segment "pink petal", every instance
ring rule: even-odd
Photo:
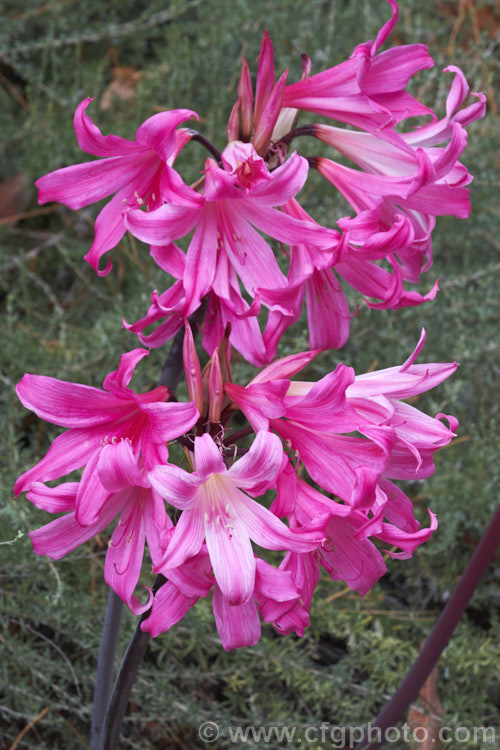
[[[200,210],[197,204],[190,207],[167,204],[147,213],[139,209],[129,211],[125,216],[125,225],[134,236],[143,241],[155,245],[168,245],[175,240],[188,234],[198,221]]]
[[[139,178],[145,167],[145,155],[138,155],[114,157],[75,165],[63,168],[50,173],[38,179],[35,183],[39,191],[39,203],[45,203],[51,201],[62,203],[73,209],[78,209],[102,199],[129,185]]]
[[[250,489],[261,482],[266,482],[274,479],[281,467],[283,458],[283,449],[280,439],[275,435],[268,432],[260,431],[257,435],[247,453],[232,465],[226,476],[236,483],[239,488]]]
[[[105,506],[98,518],[94,523],[87,526],[81,526],[76,520],[73,512],[67,514],[34,531],[29,533],[36,554],[49,556],[53,559],[60,559],[77,547],[101,532],[116,516],[123,506],[123,500],[118,496],[114,496]]]
[[[36,481],[45,482],[57,479],[83,466],[92,456],[98,448],[100,440],[104,439],[106,426],[100,432],[94,429],[90,435],[88,430],[71,430],[58,436],[54,439],[48,452],[37,464],[19,477],[14,486],[14,492],[16,496],[29,488],[32,483]]]
[[[192,402],[183,403],[171,402],[156,402],[158,403],[143,404],[140,409],[148,416],[149,420],[148,438],[157,443],[173,440],[188,432],[196,422],[200,416],[195,404]]]
[[[149,472],[148,478],[152,485],[162,497],[166,499],[171,505],[182,510],[192,508],[196,493],[202,481],[197,475],[190,474],[183,469],[174,465],[168,464],[169,465],[159,466]]]
[[[195,438],[195,446],[194,450],[195,456],[195,467],[197,476],[203,479],[207,479],[211,474],[226,473],[226,468],[221,453],[219,449],[210,435],[206,433],[204,435]]]
[[[243,524],[250,538],[258,545],[267,549],[284,550],[293,550],[299,552],[308,552],[318,547],[324,537],[320,532],[315,531],[302,533],[290,529],[270,511],[262,505],[239,492],[240,501],[235,509],[239,520]]]
[[[344,580],[349,587],[357,591],[362,595],[366,594],[386,571],[386,566],[380,553],[370,541],[356,539],[355,533],[362,519],[332,517],[327,527],[329,538],[323,546],[321,563],[329,573],[333,580]]]
[[[56,487],[48,487],[44,484],[40,482],[33,482],[27,495],[27,499],[32,502],[35,506],[51,513],[66,512],[74,511],[78,484],[77,482],[64,483]]]
[[[209,291],[214,279],[218,245],[217,222],[215,210],[211,207],[205,210],[200,218],[187,252],[186,261],[186,271],[184,277],[184,286],[186,293],[187,307],[186,316],[190,315],[199,306],[201,298]]]
[[[185,562],[199,553],[205,538],[205,525],[202,513],[196,507],[192,510],[184,510],[179,519],[170,540],[166,551],[161,562],[154,567],[154,572],[165,572],[168,577],[168,569],[177,567],[184,564]]]
[[[434,61],[429,55],[427,47],[421,44],[412,44],[393,47],[379,54],[372,59],[369,70],[362,78],[361,87],[364,93],[373,96],[379,93],[383,94],[398,91],[406,88],[411,78],[420,70],[434,67]]]
[[[150,632],[153,638],[169,629],[183,618],[190,608],[195,604],[199,597],[194,597],[186,596],[174,585],[168,580],[159,590],[155,595],[153,602],[151,615],[141,623],[141,629],[145,632]]]
[[[306,159],[300,156],[297,152],[293,152],[284,163],[275,169],[271,174],[272,179],[268,181],[262,182],[253,187],[250,193],[251,198],[258,201],[262,201],[266,206],[281,206],[288,200],[294,197],[303,187],[307,178],[308,172],[308,163]]]
[[[285,411],[284,398],[288,389],[288,381],[282,380],[270,382],[249,384],[246,388],[227,382],[224,387],[226,395],[243,411],[255,432],[269,429],[269,419],[275,419],[284,415]]]
[[[134,614],[139,615],[149,609],[152,599],[151,592],[145,604],[141,604],[133,594],[139,579],[144,552],[145,532],[141,509],[137,492],[134,488],[132,497],[123,511],[109,543],[105,561],[104,576],[106,582],[127,605]]]
[[[176,148],[176,133],[175,129],[181,123],[193,117],[197,120],[199,119],[198,115],[194,111],[186,109],[175,109],[156,114],[149,118],[140,126],[136,132],[136,139],[137,143],[144,147],[154,150],[165,163]]]
[[[95,387],[72,383],[45,376],[25,374],[15,389],[22,404],[37,414],[41,419],[61,426],[73,428],[82,428],[100,425],[113,421],[125,413],[129,407],[126,401],[118,400],[115,396]]]
[[[290,355],[284,358],[280,359],[264,368],[257,376],[252,379],[251,384],[266,382],[279,379],[289,378],[296,374],[305,367],[318,355],[320,350],[316,350]]]
[[[101,483],[106,490],[110,492],[115,492],[125,487],[144,487],[148,485],[143,478],[136,459],[134,455],[130,440],[125,439],[116,444],[108,444],[103,447],[99,454],[97,466],[97,472]]]
[[[238,522],[231,526],[224,526],[223,515],[213,515],[211,519],[205,522],[205,528],[206,542],[216,581],[223,594],[231,605],[239,605],[248,601],[253,593],[255,578],[255,560],[248,533],[244,525]]]
[[[131,398],[133,394],[132,390],[128,388],[129,383],[133,376],[136,366],[145,356],[149,356],[149,352],[145,349],[141,348],[137,348],[120,356],[120,365],[117,370],[107,375],[103,382],[103,386],[105,390],[109,391],[119,398]],[[164,389],[164,396],[168,392]]]
[[[227,600],[219,587],[215,585],[213,596],[213,608],[216,625],[223,647],[227,651],[235,648],[254,645],[258,642],[261,632],[260,620],[255,602],[251,600],[236,606]]]
[[[310,279],[305,282],[307,310],[309,327],[310,345],[311,349],[324,349],[341,348],[348,340],[350,328],[350,317],[349,306],[341,286],[331,268],[314,272]]]
[[[100,130],[86,113],[86,108],[94,98],[87,98],[80,103],[75,111],[74,120],[74,127],[78,143],[81,149],[86,152],[98,156],[106,157],[115,156],[122,156],[144,152],[144,148],[132,141],[113,135],[103,136]]]
[[[79,485],[76,500],[75,518],[80,525],[87,526],[96,522],[103,506],[109,498],[110,493],[102,484],[99,478],[97,468],[100,456],[100,451],[98,450],[91,456],[84,469]]]
[[[360,419],[346,401],[346,390],[350,384],[354,382],[355,377],[353,369],[340,363],[334,372],[329,373],[319,381],[312,384],[306,395],[294,397],[290,395],[295,390],[292,382],[286,402],[286,418],[314,428],[328,431],[348,432],[357,429]]]

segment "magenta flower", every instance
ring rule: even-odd
[[[433,61],[424,45],[417,44],[394,47],[379,54],[379,50],[396,25],[399,15],[398,6],[395,0],[388,0],[392,10],[392,17],[380,30],[375,41],[369,41],[358,46],[348,60],[336,66],[286,87],[283,99],[283,106],[315,113],[367,130],[378,130],[382,127],[391,127],[404,118],[433,113],[429,109],[414,99],[405,89],[412,76],[419,71],[433,66]]]
[[[174,110],[153,115],[138,128],[135,142],[112,135],[104,136],[86,113],[86,108],[93,99],[89,98],[82,101],[75,111],[74,126],[79,146],[85,152],[105,158],[60,169],[46,175],[36,182],[39,192],[39,204],[54,201],[62,203],[73,209],[78,209],[114,194],[113,198],[101,211],[97,217],[95,227],[95,239],[85,258],[100,276],[108,274],[112,266],[111,259],[103,270],[98,270],[101,256],[117,245],[125,233],[124,216],[126,210],[142,205],[152,210],[163,203],[163,183],[166,173],[179,152],[191,136],[187,129],[175,130],[180,123],[198,115],[194,112],[186,109]]]
[[[166,441],[174,439],[188,431],[198,418],[198,412],[194,403],[168,403],[168,390],[163,386],[142,394],[137,394],[128,386],[137,364],[148,352],[140,348],[122,355],[118,370],[105,377],[103,390],[89,386],[61,381],[50,377],[25,374],[17,387],[17,394],[24,406],[31,409],[42,419],[69,429],[55,439],[45,457],[17,480],[14,489],[16,495],[28,489],[33,482],[44,482],[56,479],[84,466],[76,497],[75,518],[80,525],[88,525],[96,522],[109,493],[99,479],[99,470],[108,459],[119,477],[123,472],[118,451],[106,450],[106,446],[113,446],[128,438],[136,463],[141,457],[146,471],[168,459]]]
[[[284,631],[279,623],[287,618],[290,622],[290,633],[293,623],[299,635],[303,635],[304,627],[309,624],[308,614],[301,605],[299,591],[293,582],[291,573],[286,570],[276,569],[260,558],[255,558],[255,583],[251,598],[241,604],[232,604],[226,599],[212,574],[212,565],[204,544],[202,550],[180,566],[168,570],[168,581],[156,594],[153,601],[151,615],[140,626],[154,637],[167,630],[180,620],[200,598],[208,596],[213,586],[213,608],[216,625],[225,651],[240,647],[254,645],[258,642],[261,634],[259,611],[264,622],[272,622],[280,633]]]
[[[231,605],[243,604],[249,600],[254,589],[256,565],[250,539],[265,549],[293,549],[304,552],[317,547],[322,538],[318,533],[296,534],[261,504],[251,499],[241,490],[260,492],[263,485],[271,486],[282,465],[283,453],[281,443],[275,435],[263,432],[257,435],[248,453],[227,469],[217,445],[208,434],[195,438],[194,455],[195,472],[191,474],[170,464],[157,467],[149,475],[152,486],[172,505],[183,512],[169,541],[165,556],[156,570],[161,572],[177,567],[200,552],[205,541],[216,581],[222,593]]]
[[[100,533],[119,515],[119,520],[108,544],[104,570],[105,581],[129,607],[134,614],[141,614],[151,606],[151,595],[145,604],[141,604],[134,594],[140,576],[146,540],[153,564],[159,563],[164,552],[161,542],[162,534],[173,525],[167,514],[163,500],[148,484],[146,474],[140,471],[129,440],[125,439],[119,443],[106,445],[103,449],[97,471],[99,479],[107,492],[96,519],[87,525],[81,525],[77,519],[77,500],[79,489],[79,483],[64,483],[53,489],[37,481],[32,484],[27,496],[36,506],[52,513],[63,512],[63,515],[29,534],[36,554],[49,556],[53,559],[59,559]]]
[[[129,211],[125,224],[136,237],[155,246],[167,246],[196,227],[187,252],[183,282],[186,298],[185,316],[197,309],[203,297],[211,291],[219,304],[209,312],[208,320],[217,312],[217,306],[223,306],[217,333],[229,322],[239,322],[259,312],[249,308],[241,293],[238,278],[252,298],[259,295],[259,288],[279,289],[286,287],[287,283],[271,248],[255,228],[283,242],[307,241],[315,247],[328,248],[337,242],[340,234],[312,222],[298,220],[276,209],[300,190],[306,180],[308,168],[306,160],[294,153],[282,166],[270,172],[251,144],[232,142],[222,153],[222,168],[212,159],[206,160],[203,195],[176,183],[167,194],[169,203],[147,213],[137,210]],[[262,340],[256,323],[251,340],[240,335],[240,342],[249,361],[261,365],[270,359],[260,344]],[[218,334],[209,338],[213,342]]]
[[[230,383],[225,383],[225,392],[244,413],[255,431],[271,429],[280,435],[301,460],[310,475],[321,487],[339,497],[352,508],[366,513],[366,534],[380,531],[384,509],[390,495],[395,494],[406,508],[405,496],[391,480],[425,478],[434,471],[433,457],[436,450],[449,442],[458,423],[453,417],[447,417],[450,428],[441,421],[442,414],[433,419],[401,400],[421,393],[440,383],[454,372],[456,364],[415,365],[415,360],[424,343],[424,332],[414,352],[403,366],[355,377],[353,370],[342,365],[316,383],[289,380],[290,376],[297,373],[316,353],[295,355],[274,363],[263,370],[246,388]],[[281,509],[277,515],[286,515],[289,511]]]

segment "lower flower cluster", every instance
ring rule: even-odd
[[[386,571],[385,557],[406,558],[437,529],[437,520],[430,510],[428,526],[420,527],[412,503],[397,481],[425,479],[434,471],[434,453],[453,438],[458,421],[441,413],[431,418],[406,401],[436,386],[452,374],[457,364],[416,364],[426,333],[405,364],[357,376],[352,368],[342,364],[315,383],[294,378],[319,352],[306,352],[275,361],[244,386],[232,383],[228,330],[203,371],[198,360],[189,323],[185,324],[184,363],[190,401],[180,404],[164,386],[142,394],[128,387],[135,368],[148,352],[140,348],[123,355],[117,370],[106,377],[102,389],[26,374],[16,388],[21,402],[43,419],[68,429],[54,441],[47,455],[16,481],[15,494],[27,491],[30,502],[59,517],[30,534],[35,552],[57,560],[94,537],[118,517],[106,554],[104,578],[136,615],[151,610],[141,627],[155,636],[177,623],[200,598],[212,595],[215,622],[225,650],[257,643],[262,621],[272,623],[278,632],[303,635],[321,568],[334,580],[341,580],[363,596]],[[143,603],[134,594],[141,575],[146,544],[154,572],[162,574],[167,581]],[[174,441],[184,449],[184,466],[169,460],[169,445]],[[237,431],[229,426],[236,412],[247,419],[248,426]],[[48,484],[82,468],[81,481]],[[260,556],[265,549],[284,553],[278,565],[275,555],[266,560]]]

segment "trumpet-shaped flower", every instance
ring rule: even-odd
[[[149,353],[141,348],[122,355],[118,369],[105,377],[103,389],[62,381],[49,377],[26,374],[17,386],[17,394],[22,403],[48,422],[69,428],[66,432],[56,437],[45,457],[18,479],[14,488],[15,495],[28,489],[33,482],[44,482],[56,479],[84,466],[76,497],[76,521],[82,525],[88,525],[97,521],[101,509],[109,494],[99,478],[100,465],[107,460],[116,461],[119,455],[105,450],[106,446],[116,444],[128,438],[135,461],[141,458],[147,471],[168,458],[166,441],[174,439],[188,431],[199,416],[195,404],[167,402],[169,395],[168,389],[162,386],[146,393],[138,394],[128,387],[137,363]],[[115,467],[118,475],[123,471],[119,463]]]
[[[100,533],[119,515],[119,520],[109,541],[105,559],[104,576],[107,583],[128,606],[134,614],[143,614],[151,604],[152,596],[142,605],[134,594],[140,575],[146,541],[154,564],[159,563],[164,552],[161,542],[162,534],[173,525],[167,514],[163,500],[149,485],[145,472],[141,471],[132,451],[131,442],[127,439],[117,444],[108,444],[103,449],[97,472],[106,493],[98,513],[91,523],[82,526],[77,519],[78,482],[64,483],[53,489],[39,482],[33,482],[27,496],[34,505],[52,513],[63,512],[61,516],[29,534],[37,554],[59,559]]]
[[[240,291],[239,280],[252,298],[260,296],[259,288],[283,289],[288,285],[270,246],[256,229],[282,242],[308,241],[311,246],[325,249],[336,245],[340,234],[310,221],[299,220],[277,209],[301,189],[307,177],[308,161],[293,153],[286,162],[271,172],[251,144],[233,142],[222,152],[222,168],[212,159],[207,159],[205,166],[203,195],[184,185],[180,188],[179,178],[167,193],[169,203],[147,213],[139,210],[131,210],[126,217],[126,225],[135,236],[155,246],[166,246],[195,228],[186,256],[183,283],[186,296],[185,316],[189,315],[199,307],[202,298],[211,291],[225,311],[221,323],[226,324],[231,316],[239,321],[258,314],[259,306],[249,308]],[[247,341],[246,354],[253,363],[261,365],[269,359],[258,345],[252,350],[252,341]],[[256,335],[257,345],[261,339]]]
[[[117,245],[125,233],[124,214],[128,209],[142,205],[152,210],[163,203],[163,183],[167,172],[179,152],[192,135],[188,129],[175,130],[180,123],[198,115],[194,112],[186,109],[172,110],[154,115],[143,123],[136,132],[136,140],[132,141],[113,135],[104,136],[85,111],[92,99],[88,97],[77,107],[74,118],[74,126],[79,146],[84,152],[105,158],[60,169],[43,176],[36,182],[39,192],[39,204],[56,201],[77,209],[113,195],[112,199],[101,211],[96,220],[94,241],[85,258],[100,276],[109,274],[113,262],[108,262],[103,270],[99,269],[100,258],[108,251]]]
[[[322,538],[317,532],[296,534],[260,503],[252,499],[243,491],[260,492],[263,485],[271,486],[282,465],[283,452],[280,440],[274,435],[262,431],[256,437],[248,453],[227,469],[219,449],[209,434],[195,438],[194,453],[195,472],[191,474],[173,465],[158,466],[149,475],[152,486],[172,505],[183,512],[170,539],[166,553],[157,570],[161,572],[178,566],[197,554],[206,543],[216,581],[222,593],[231,605],[243,604],[249,600],[254,589],[256,565],[250,539],[266,549],[292,549],[303,551],[317,547]]]
[[[298,633],[303,634],[304,626],[309,624],[308,614],[301,605],[299,592],[288,570],[274,568],[259,557],[255,558],[255,583],[251,597],[243,604],[232,604],[227,600],[213,576],[211,560],[204,544],[202,550],[177,568],[172,568],[165,572],[168,576],[168,581],[156,594],[153,601],[151,614],[141,625],[142,630],[150,633],[154,637],[167,630],[180,620],[199,598],[208,596],[213,588],[213,609],[218,632],[225,650],[257,644],[261,634],[259,610],[264,622],[272,622],[279,632],[283,632],[280,622],[288,618]]]

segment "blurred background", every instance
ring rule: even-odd
[[[74,110],[83,97],[96,97],[88,112],[103,132],[131,138],[144,119],[167,108],[190,107],[200,114],[200,130],[221,149],[226,142],[226,121],[235,99],[241,58],[245,54],[253,73],[263,31],[268,29],[274,45],[277,71],[290,67],[290,82],[301,76],[300,52],[310,54],[313,73],[342,61],[358,43],[374,38],[391,11],[383,0],[251,0],[110,0],[3,1],[0,29],[0,292],[2,321],[0,415],[2,419],[0,537],[0,747],[43,750],[87,748],[94,674],[107,592],[102,575],[107,538],[104,534],[59,562],[34,556],[27,532],[49,521],[48,515],[11,494],[15,478],[45,453],[58,430],[25,410],[17,400],[14,388],[25,371],[101,386],[104,376],[116,367],[121,353],[137,346],[135,336],[121,328],[121,317],[132,322],[146,313],[152,289],[163,290],[167,283],[144,247],[125,236],[110,276],[100,279],[82,259],[92,240],[97,205],[75,212],[55,204],[38,207],[33,181],[44,173],[84,160],[71,127]],[[416,76],[410,90],[442,116],[452,76],[441,72],[449,63],[461,66],[472,88],[488,96],[488,115],[469,128],[469,144],[462,160],[476,178],[471,186],[472,214],[468,221],[439,217],[434,235],[435,264],[422,280],[422,293],[439,277],[441,293],[423,307],[397,311],[371,311],[361,304],[345,348],[319,356],[309,374],[316,379],[342,361],[361,371],[401,364],[413,349],[424,325],[428,340],[419,361],[458,361],[461,366],[451,380],[418,400],[418,406],[430,413],[449,412],[460,418],[459,438],[437,455],[435,476],[406,487],[424,520],[429,506],[438,514],[439,530],[409,561],[389,561],[387,575],[363,598],[326,578],[320,582],[311,610],[311,625],[304,638],[278,636],[270,625],[263,626],[263,637],[257,646],[225,654],[215,630],[210,602],[202,601],[170,632],[152,640],[131,697],[120,748],[142,750],[205,747],[196,733],[203,720],[234,725],[261,724],[358,726],[372,719],[401,681],[451,593],[499,501],[499,302],[500,250],[498,93],[500,6],[497,0],[401,0],[400,21],[388,44],[427,43],[436,65]],[[412,710],[415,724],[439,721],[450,727],[494,726],[500,738],[500,555],[482,582],[440,662],[440,668]],[[349,212],[346,205],[315,175],[301,195],[317,220],[327,223]],[[138,388],[153,388],[166,353],[156,350],[135,381]],[[306,321],[289,330],[281,346],[281,355],[308,348]],[[182,173],[196,179],[206,154],[200,144],[192,143],[183,155]],[[118,652],[120,656],[134,628],[134,617],[125,615]],[[251,375],[251,367],[237,361],[234,374],[243,384]],[[492,747],[472,738],[459,748]],[[222,738],[211,747],[239,747]],[[299,125],[318,119],[303,113]],[[314,156],[318,144],[303,144]]]

